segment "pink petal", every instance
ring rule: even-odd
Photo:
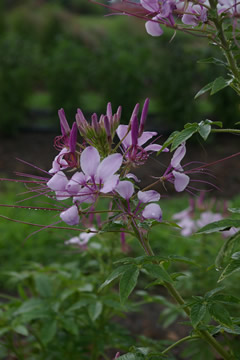
[[[57,173],[57,172],[66,168],[68,168],[68,164],[66,160],[63,159],[64,155],[68,153],[69,153],[69,151],[68,149],[64,147],[60,152],[54,159],[52,163],[52,167],[49,171],[49,173]]]
[[[70,196],[70,194],[66,191],[55,191],[56,199],[59,201],[68,199]]]
[[[68,191],[72,194],[78,195],[77,194],[80,189],[81,189],[82,185],[85,185],[87,179],[86,175],[82,172],[76,172],[72,177],[70,181],[68,183],[66,187],[67,191]]]
[[[105,181],[104,184],[103,188],[100,191],[103,193],[107,193],[113,191],[114,189],[117,185],[119,181],[119,175],[113,175]]]
[[[100,157],[99,153],[97,149],[91,146],[89,147],[87,147],[82,153],[80,159],[80,164],[83,172],[87,175],[91,176],[91,177],[95,175],[96,173],[97,168],[100,162]]]
[[[157,144],[151,144],[144,148],[145,151],[154,151],[156,152],[161,150],[162,146]],[[162,151],[164,152],[168,152],[170,150],[166,148]]]
[[[76,205],[73,205],[73,206],[64,211],[60,213],[60,216],[63,221],[69,225],[77,225],[79,222],[79,216],[78,209]]]
[[[151,35],[152,36],[161,36],[163,33],[163,31],[158,22],[154,21],[150,21],[152,20],[145,22],[145,26],[147,33]],[[153,19],[155,20],[154,17]]]
[[[183,144],[179,146],[175,152],[172,158],[171,162],[171,166],[176,169],[177,168],[180,166],[180,163],[183,158],[184,157],[186,153],[186,149],[185,144]]]
[[[145,143],[152,138],[152,137],[157,135],[157,132],[155,132],[145,131],[138,139],[138,145],[141,146]]]
[[[98,167],[96,175],[97,179],[98,179],[103,183],[117,171],[118,171],[121,166],[123,158],[121,154],[116,153],[108,156],[102,161]]]
[[[185,190],[185,189],[189,183],[190,179],[189,176],[183,173],[177,172],[178,171],[173,171],[172,173],[175,179],[174,181],[174,185],[175,189],[177,192],[181,192]]]
[[[156,204],[148,204],[144,209],[142,213],[142,216],[146,219],[154,219],[158,221],[161,221],[162,216],[162,212],[160,206]]]
[[[130,131],[126,137],[126,135],[128,131],[129,126],[127,125],[119,125],[116,131],[117,134],[120,140],[122,140],[125,136],[125,138],[122,143],[125,148],[131,147],[129,146],[133,143],[131,143],[131,135]]]
[[[57,191],[61,190],[66,190],[66,186],[68,182],[68,180],[65,174],[61,171],[59,171],[48,181],[46,185],[52,190]]]
[[[88,187],[83,187],[83,188],[79,190],[77,196],[74,196],[73,199],[74,202],[85,203],[93,203],[95,200],[94,189],[92,189]]]
[[[134,188],[133,184],[129,181],[120,181],[116,188],[115,189],[121,197],[127,200],[129,200],[133,194],[134,192]]]
[[[140,4],[147,10],[154,13],[159,11],[160,7],[159,6],[158,0],[140,0]]]
[[[131,178],[137,182],[138,182],[142,181],[138,179],[137,176],[131,173],[128,173],[126,176],[126,178],[132,179]]]
[[[147,190],[149,191],[143,191],[145,192],[139,191],[138,193],[138,197],[139,201],[143,203],[159,201],[160,199],[160,195],[157,191],[151,190]]]

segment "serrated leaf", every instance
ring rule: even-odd
[[[99,301],[93,303],[88,306],[88,313],[90,317],[93,322],[99,317],[102,312],[103,306],[101,302]]]
[[[213,83],[212,81],[211,83],[209,83],[202,88],[202,89],[198,91],[194,98],[195,99],[196,99],[200,96],[207,92],[208,91],[210,91],[212,89]]]
[[[191,311],[191,321],[194,328],[196,328],[198,325],[202,320],[206,314],[207,308],[206,304],[200,303],[196,303],[192,306]]]
[[[127,269],[131,268],[131,265],[123,265],[113,270],[113,271],[107,278],[104,282],[99,288],[98,290],[99,292],[105,287],[111,283],[112,281],[116,279],[124,273]]]
[[[236,227],[236,228],[240,227],[240,220],[236,219],[226,219],[218,221],[209,224],[203,227],[196,232],[198,234],[206,233],[210,233],[219,231],[226,230],[232,227]]]
[[[233,258],[223,271],[219,278],[218,282],[220,282],[234,273],[240,270],[240,259],[234,260]]]
[[[210,95],[212,95],[216,93],[226,87],[230,85],[233,80],[231,79],[225,79],[221,76],[217,78],[214,81],[212,86]]]
[[[38,293],[43,297],[51,297],[52,295],[52,286],[51,282],[49,278],[46,274],[35,274],[34,276],[35,286]]]
[[[229,327],[233,326],[232,321],[228,312],[223,305],[222,305],[218,303],[211,303],[208,307],[209,312],[210,314],[213,318],[215,320],[221,324],[222,324]]]
[[[24,325],[20,324],[18,325],[17,325],[13,328],[13,332],[14,331],[19,334],[24,336],[28,336],[29,333],[28,330]]]
[[[221,294],[217,294],[213,296],[213,300],[216,301],[226,304],[231,304],[229,305],[236,304],[240,304],[240,299],[236,297],[231,295]]]
[[[57,323],[54,319],[53,321],[50,321],[46,322],[41,330],[41,340],[45,345],[49,343],[53,339],[56,334],[57,330]]]
[[[136,266],[132,266],[126,271],[125,271],[121,278],[119,286],[120,296],[120,300],[123,304],[125,302],[135,287],[137,283],[137,281],[139,274],[140,270]]]
[[[198,125],[197,124],[193,124],[193,125],[186,128],[179,133],[174,139],[172,143],[171,150],[172,151],[176,149],[177,147],[188,139],[195,133],[196,133],[198,129]]]
[[[223,286],[213,289],[205,294],[205,298],[210,298],[218,292],[222,291],[222,290],[226,287]]]
[[[172,278],[170,276],[161,265],[153,264],[146,264],[142,266],[144,267],[142,268],[146,269],[149,274],[154,277],[158,279],[160,279],[163,281],[167,281],[165,282],[171,283],[173,282]]]

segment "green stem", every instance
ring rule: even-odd
[[[223,346],[214,339],[208,331],[204,330],[197,330],[197,334],[216,350],[223,358],[225,360],[233,360],[233,357],[222,347]],[[173,285],[169,283],[164,281],[163,284],[167,289],[169,293],[175,300],[183,309],[187,316],[190,317],[191,310],[190,309],[186,304],[184,300],[178,291]],[[148,241],[144,240],[146,239],[139,238],[140,242],[144,241],[145,242],[144,247],[146,254],[150,256],[154,256],[154,254]]]
[[[237,63],[233,53],[231,49],[230,44],[228,40],[225,35],[223,27],[223,21],[219,15],[217,13],[217,2],[213,0],[210,0],[210,5],[212,9],[216,12],[217,16],[213,21],[218,32],[217,36],[220,43],[219,45],[227,61],[228,65],[229,68],[233,76],[234,81],[233,82],[233,83],[229,85],[240,95],[240,70]]]
[[[187,336],[179,340],[178,341],[171,345],[163,351],[162,352],[161,354],[163,355],[170,351],[171,350],[175,347],[186,341],[194,339],[199,338],[199,336]]]
[[[211,129],[211,132],[214,133],[229,133],[236,134],[240,134],[240,129]]]

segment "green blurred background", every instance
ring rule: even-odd
[[[173,30],[166,30],[163,36],[156,39],[146,34],[143,20],[125,16],[104,16],[109,11],[103,7],[84,0],[2,0],[0,4],[0,106],[1,110],[0,131],[2,135],[15,135],[21,130],[31,129],[40,130],[56,129],[58,125],[56,118],[57,110],[63,106],[70,122],[74,121],[75,110],[79,106],[86,114],[103,112],[108,101],[112,102],[114,109],[119,105],[123,105],[123,118],[126,123],[136,102],[143,102],[146,97],[151,98],[150,115],[150,126],[155,128],[161,133],[182,128],[184,123],[199,121],[207,117],[213,120],[223,121],[226,128],[238,121],[239,104],[235,95],[231,89],[225,89],[215,96],[206,96],[194,101],[194,95],[204,85],[224,73],[223,68],[212,65],[196,63],[199,59],[217,55],[216,50],[207,46],[207,40],[197,37],[192,37],[179,33],[171,41]]]

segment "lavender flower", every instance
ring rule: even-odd
[[[129,125],[119,125],[116,132],[118,136],[121,141],[121,147],[126,159],[126,162],[135,165],[142,165],[146,161],[148,157],[148,153],[152,152],[156,152],[160,150],[163,146],[156,144],[151,144],[146,146],[142,146],[153,137],[157,135],[157,132],[143,131],[146,120],[148,107],[149,103],[149,99],[146,99],[143,108],[139,125],[137,116],[139,107],[139,104],[136,105],[133,111],[130,121]],[[169,151],[166,147],[163,151],[167,152]]]

